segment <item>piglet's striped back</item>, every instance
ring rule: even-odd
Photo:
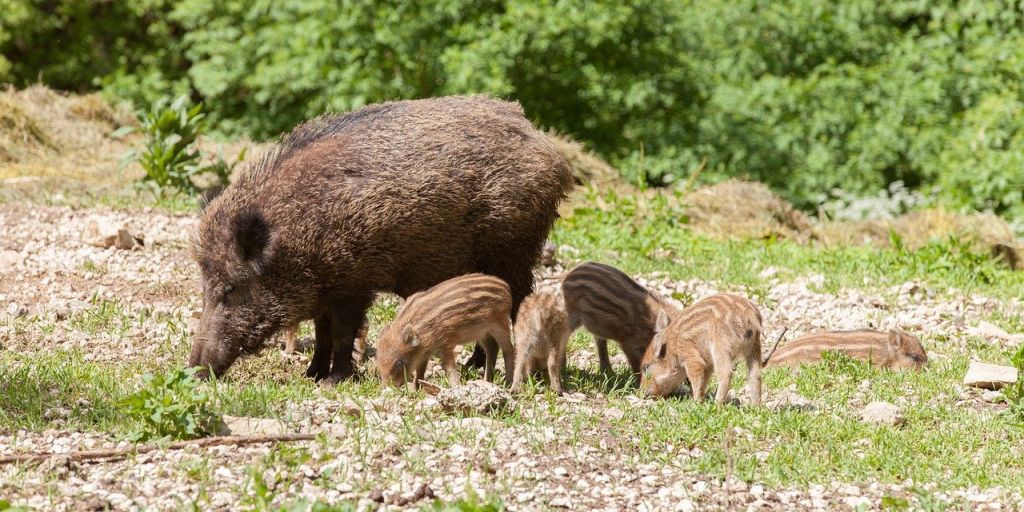
[[[445,281],[427,290],[411,295],[396,316],[395,323],[400,324],[413,321],[419,329],[434,330],[449,325],[461,324],[475,316],[491,317],[495,312],[503,313],[507,318],[511,309],[511,292],[507,283],[496,277],[483,274],[469,274]]]
[[[927,363],[927,357],[922,346],[916,338],[900,331],[881,332],[869,330],[813,333],[805,335],[781,346],[767,362],[767,366],[797,365],[803,363],[813,363],[821,360],[823,352],[829,351],[843,353],[853,358],[868,361],[876,366],[892,368],[919,368]]]

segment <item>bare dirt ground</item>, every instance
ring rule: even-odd
[[[639,510],[826,510],[877,507],[884,495],[905,496],[914,483],[887,484],[869,483],[777,487],[707,476],[672,465],[659,466],[638,460],[624,448],[640,442],[618,426],[653,405],[651,400],[629,396],[624,405],[611,406],[602,394],[572,393],[556,399],[541,395],[516,402],[517,421],[438,414],[436,400],[386,392],[372,399],[314,400],[292,405],[281,420],[283,430],[326,434],[317,440],[295,444],[309,451],[293,464],[273,465],[288,453],[269,445],[159,451],[115,461],[80,463],[58,458],[42,464],[0,466],[0,497],[43,510],[178,509],[197,500],[201,509],[260,508],[252,467],[257,464],[257,478],[272,487],[274,505],[302,498],[332,502],[351,499],[359,508],[416,509],[432,495],[448,500],[464,496],[468,490],[500,496],[510,509]],[[151,342],[171,327],[159,315],[192,320],[199,309],[199,282],[187,250],[196,218],[158,213],[32,206],[0,203],[0,318],[0,350],[23,354],[66,349],[80,350],[86,360],[100,362],[165,359],[170,365],[187,347],[168,347]],[[811,330],[901,326],[911,332],[938,331],[948,334],[943,348],[930,354],[936,361],[965,349],[968,334],[978,334],[1002,346],[1018,346],[1024,339],[986,324],[985,319],[995,310],[1021,314],[1022,302],[953,292],[938,295],[916,283],[902,283],[875,294],[848,289],[832,295],[819,290],[815,276],[794,282],[775,282],[761,301],[768,334],[788,325],[791,337]],[[42,432],[0,431],[0,455],[40,450],[59,452],[126,445],[125,441],[104,433],[57,429]],[[130,308],[146,308],[155,313],[122,330],[93,332],[70,320],[99,299],[115,300]],[[141,249],[122,250],[89,246],[89,224],[100,218],[127,225],[145,240]],[[970,488],[939,495],[978,510],[1015,509],[1022,500],[1019,490]],[[705,281],[674,282],[659,276],[644,276],[645,283],[663,293],[701,297],[717,290]],[[596,368],[596,356],[587,347],[573,353],[570,365]],[[680,462],[699,455],[699,448],[665,446]],[[958,389],[970,406],[996,410],[973,391]],[[306,361],[300,356],[287,361],[300,374]],[[547,270],[545,285],[562,269]],[[784,390],[768,390],[769,400]]]

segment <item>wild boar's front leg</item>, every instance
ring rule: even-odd
[[[359,335],[365,322],[365,311],[371,301],[368,297],[359,301],[346,302],[344,306],[337,306],[332,309],[331,316],[331,329],[333,362],[328,375],[323,379],[323,384],[332,385],[351,378],[354,374],[353,356],[355,340]]]

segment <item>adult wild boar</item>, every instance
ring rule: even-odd
[[[506,280],[513,297],[512,316],[533,287],[532,268],[556,216],[556,206],[571,187],[573,179],[564,156],[525,117],[520,104],[476,96],[386,102],[343,114],[318,117],[295,128],[280,145],[213,199],[204,210],[193,250],[203,280],[203,311],[189,363],[220,375],[241,355],[256,352],[279,330],[308,318],[315,320],[315,351],[306,375],[333,383],[352,375],[352,343],[376,292],[391,291],[403,298],[458,275],[480,271]]]

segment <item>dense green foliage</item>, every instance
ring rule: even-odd
[[[183,97],[169,105],[158,100],[142,117],[141,128],[146,137],[145,147],[135,156],[145,172],[144,181],[151,182],[158,187],[169,187],[188,192],[194,192],[197,188],[191,178],[197,169],[200,156],[198,150],[194,148],[196,138],[203,128],[202,104],[190,106],[185,103],[187,99]]]
[[[426,0],[274,1],[134,0],[126,2],[58,1],[59,9],[46,9],[33,0],[0,0],[0,74],[0,81],[31,82],[38,77],[61,88],[80,88],[99,80],[109,92],[145,104],[164,94],[188,92],[209,105],[212,121],[224,131],[266,137],[285,131],[304,118],[329,110],[344,110],[387,99],[482,91],[519,100],[538,124],[563,131],[587,142],[635,178],[658,184],[690,176],[705,159],[704,180],[739,174],[765,181],[803,206],[815,204],[834,186],[856,194],[874,192],[899,179],[912,188],[938,186],[947,202],[1024,216],[1024,90],[1024,8],[1017,0],[778,1],[657,0],[640,2]]]
[[[22,86],[40,81],[58,89],[80,91],[94,88],[102,77],[119,72],[177,66],[183,73],[188,67],[170,49],[182,26],[169,20],[170,2],[166,0],[127,0],[109,1],[87,0],[0,0],[0,83],[9,82]]]

